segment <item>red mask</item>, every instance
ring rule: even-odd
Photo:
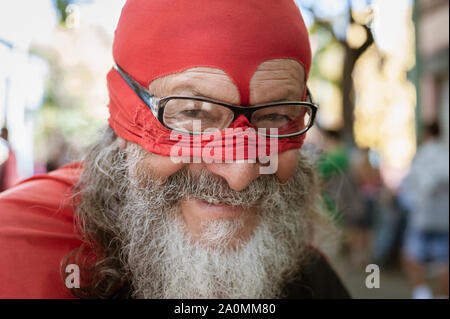
[[[148,88],[154,79],[196,67],[208,67],[221,69],[230,77],[239,90],[241,105],[249,105],[249,87],[251,78],[260,64],[268,60],[284,58],[292,59],[300,63],[304,68],[307,79],[311,63],[311,52],[308,33],[298,8],[293,0],[232,0],[222,1],[200,0],[128,0],[123,9],[115,35],[113,54],[115,62],[144,87]],[[118,136],[140,145],[147,151],[164,156],[170,156],[173,145],[181,145],[179,141],[170,139],[171,131],[163,127],[148,108],[131,89],[114,68],[107,76],[110,99],[109,106],[110,115],[109,124]],[[277,153],[302,146],[305,135],[295,137],[278,139]],[[195,137],[190,136],[191,155],[200,154],[208,143],[208,139],[195,143]],[[239,118],[230,126],[247,128],[252,126],[248,121]],[[236,159],[249,159],[248,152],[235,152],[246,155],[232,157]],[[221,132],[223,139],[229,138],[226,130]],[[235,150],[246,146],[234,144]],[[270,140],[264,146],[269,150]],[[203,152],[203,156],[214,158]],[[196,146],[202,150],[195,150]]]

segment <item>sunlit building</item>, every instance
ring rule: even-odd
[[[449,140],[449,0],[419,0],[416,9],[416,24],[418,31],[417,35],[418,59],[418,84],[420,88],[419,92],[418,115],[419,128],[424,123],[438,121],[442,128],[443,136],[448,146]]]

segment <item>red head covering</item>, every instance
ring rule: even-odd
[[[121,17],[115,35],[113,53],[116,63],[142,85],[147,88],[154,79],[195,67],[209,67],[221,69],[229,76],[236,85],[240,93],[241,105],[248,105],[250,80],[259,65],[265,61],[278,58],[289,58],[297,61],[304,67],[307,78],[311,62],[311,53],[307,30],[298,8],[293,0],[229,0],[223,1],[201,0],[128,0],[122,11]],[[108,75],[108,86],[110,97],[109,109],[110,113],[109,124],[118,135],[125,139],[139,144],[148,151],[169,157],[171,148],[179,141],[170,139],[170,131],[164,128],[113,68]],[[304,136],[278,140],[278,152],[301,147]],[[246,127],[252,126],[246,121],[240,121],[239,126]],[[202,148],[208,142],[201,141]]]

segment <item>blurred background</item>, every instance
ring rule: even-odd
[[[432,291],[434,297],[448,295],[448,156],[449,132],[449,0],[297,0],[310,32],[314,57],[309,86],[315,100],[320,106],[317,125],[307,137],[307,143],[320,149],[318,166],[324,185],[323,196],[330,214],[342,231],[339,241],[329,250],[330,259],[355,298],[407,298],[423,296]],[[6,189],[21,179],[49,171],[78,158],[84,147],[95,140],[97,130],[106,125],[108,96],[106,86],[106,74],[113,64],[111,49],[114,31],[124,0],[0,0],[0,191]],[[380,288],[370,289],[366,287],[366,265],[374,263],[380,267]],[[430,237],[435,254],[422,256]],[[411,229],[420,229],[431,235],[425,239],[411,233]],[[422,211],[442,211],[446,208],[446,213],[424,215]],[[447,257],[443,256],[445,233]],[[441,206],[429,209],[430,202]]]

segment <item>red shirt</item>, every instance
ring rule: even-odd
[[[48,174],[38,175],[23,181],[12,188],[0,194],[0,298],[73,298],[68,292],[63,281],[60,276],[60,263],[63,257],[72,250],[80,246],[81,242],[75,230],[74,223],[74,214],[72,206],[72,188],[78,180],[81,172],[81,163],[72,163]]]

